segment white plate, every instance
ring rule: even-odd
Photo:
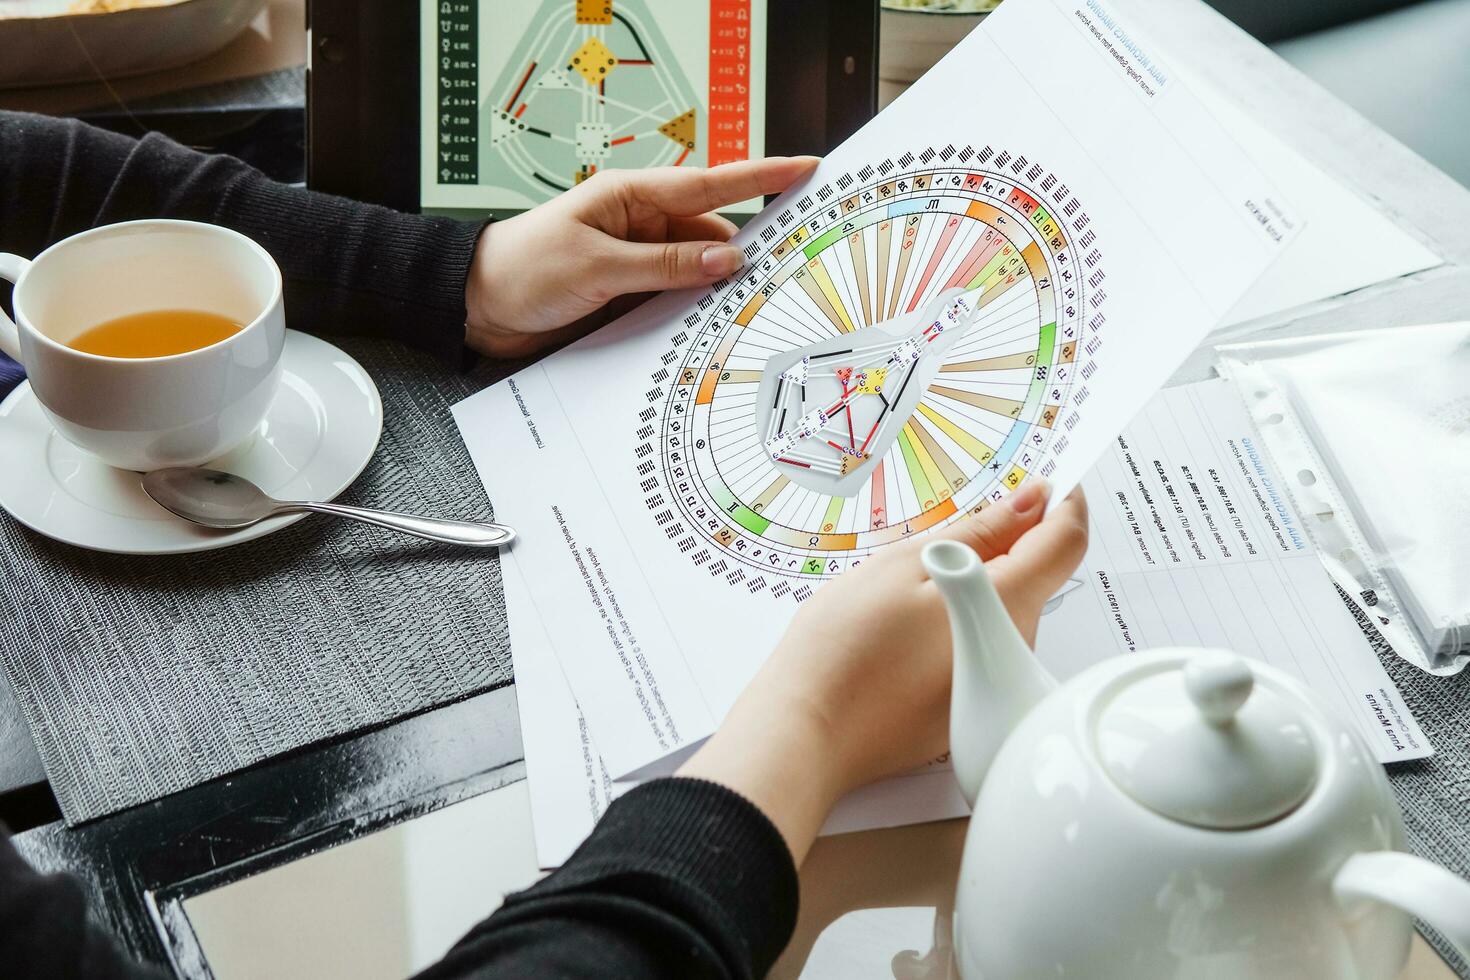
[[[107,466],[56,433],[26,382],[0,404],[0,505],[22,524],[53,539],[93,550],[130,554],[174,554],[218,549],[258,538],[298,521],[302,515],[273,518],[247,529],[229,532],[210,531],[176,518],[149,499],[142,489],[140,475]],[[207,466],[248,478],[277,499],[331,500],[363,471],[377,446],[382,430],[382,403],[374,382],[354,359],[326,341],[292,330],[287,330],[280,391],[252,441]]]

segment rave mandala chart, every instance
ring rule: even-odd
[[[844,174],[768,220],[745,250],[748,264],[741,276],[717,283],[671,337],[638,420],[637,475],[649,514],[679,552],[730,583],[804,599],[818,582],[854,566],[879,547],[937,528],[1001,499],[1033,472],[1049,476],[1078,418],[1101,341],[1104,271],[1086,211],[1061,180],[1022,156],[946,146]]]
[[[659,165],[704,165],[705,157],[696,144],[703,111],[644,0],[544,0],[527,35],[523,37],[481,107],[481,166],[488,179],[521,189],[537,200],[548,200],[606,167],[637,168]]]

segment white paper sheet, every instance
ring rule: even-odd
[[[1037,654],[1052,672],[1063,679],[1108,656],[1167,645],[1225,647],[1264,661],[1304,680],[1333,709],[1352,721],[1384,763],[1426,757],[1433,751],[1308,545],[1292,533],[1298,517],[1274,490],[1278,478],[1255,453],[1256,429],[1228,383],[1215,381],[1166,390],[1157,395],[1083,481],[1091,505],[1092,533],[1089,551],[1075,578],[1048,606],[1038,635]],[[525,582],[508,566],[504,584],[515,642],[513,650],[540,865],[558,867],[591,830],[610,799],[636,785],[636,780],[612,781],[598,759],[569,687],[558,669]],[[826,834],[959,817],[967,813],[948,768],[940,766],[875,785],[844,801],[824,828]]]
[[[1268,316],[1440,265],[1443,260],[1379,210],[1270,133],[1225,93],[1195,82],[1186,72],[1184,77],[1202,103],[1242,147],[1292,205],[1305,227],[1273,264],[1225,316],[1220,332]]]
[[[618,791],[590,740],[584,720],[550,644],[538,610],[514,562],[502,562],[502,579],[513,643],[512,652],[522,739],[539,868],[559,867],[588,834]]]
[[[1299,226],[1277,194],[1134,29],[1126,28],[1098,1],[1012,0],[888,110],[827,158],[809,183],[784,195],[735,239],[752,261],[748,271],[706,295],[664,294],[616,324],[455,407],[496,508],[522,535],[511,553],[535,598],[556,601],[546,632],[611,773],[625,775],[709,734],[778,637],[801,598],[883,542],[945,523],[1004,495],[1032,471],[1073,486],[1118,430],[1267,266]],[[774,458],[755,425],[754,396],[767,356],[913,309],[954,283],[981,315],[945,357],[946,373],[856,497],[827,497],[803,485],[799,464]],[[1047,59],[1012,57],[1045,36]],[[862,456],[853,433],[841,466]],[[912,336],[917,364],[931,335]]]
[[[1331,708],[1356,726],[1383,763],[1426,757],[1434,752],[1318,559],[1278,475],[1270,467],[1256,427],[1232,386],[1220,379],[1161,391],[1082,481],[1091,509],[1091,537],[1078,587],[1052,601],[1038,631],[1037,654],[1058,677],[1068,677],[1107,655],[1168,646],[1221,647],[1264,661],[1302,679]]]
[[[515,640],[512,651],[539,867],[558,868],[587,836],[611,801],[640,782],[637,778],[613,781],[592,743],[586,723],[549,643],[538,609],[517,568],[509,562],[502,566],[508,617]],[[933,765],[923,770],[865,788],[839,803],[822,829],[824,834],[884,828],[960,816],[969,813],[948,765]],[[686,753],[677,753],[639,774],[644,779],[673,773]]]

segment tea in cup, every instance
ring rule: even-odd
[[[84,331],[66,345],[76,350],[101,356],[138,358],[167,356],[185,353],[215,344],[239,332],[245,325],[221,314],[198,310],[153,310],[114,318]]]

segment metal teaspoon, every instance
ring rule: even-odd
[[[241,529],[277,515],[305,512],[329,514],[364,522],[434,541],[472,547],[493,547],[509,544],[516,536],[514,529],[500,524],[458,521],[414,516],[324,502],[276,501],[247,479],[227,473],[197,467],[173,467],[146,473],[141,484],[147,494],[161,506],[185,520],[216,529]]]

